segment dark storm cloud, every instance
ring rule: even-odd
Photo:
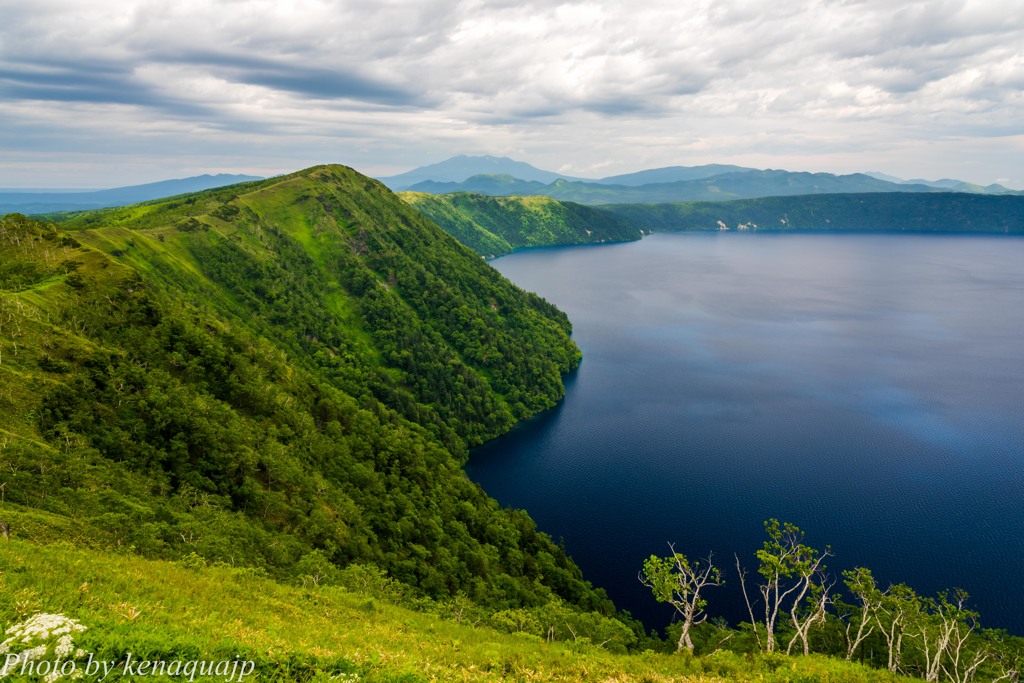
[[[13,63],[0,64],[0,96],[13,100],[35,100],[52,102],[137,105],[159,109],[164,112],[178,116],[205,116],[213,112],[208,107],[166,96],[150,85],[137,81],[127,65],[86,64],[69,62],[63,63],[51,59],[36,63]]]
[[[197,52],[173,56],[153,55],[155,60],[215,75],[231,82],[260,86],[293,93],[306,98],[351,100],[402,107],[424,104],[425,98],[421,93],[360,75],[340,67],[326,67],[315,64],[291,63],[280,60],[273,60],[247,54],[227,54],[211,52]]]

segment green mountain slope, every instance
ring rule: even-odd
[[[399,196],[457,239],[480,254],[489,257],[501,255],[518,248],[636,240],[642,236],[641,231],[614,215],[593,208],[540,196],[516,197],[494,197],[481,194],[462,193],[446,195],[434,195],[426,193],[402,192]]]
[[[330,165],[267,181],[82,215],[56,227],[13,215],[0,219],[0,445],[3,518],[22,537],[124,549],[172,559],[195,553],[203,558],[259,567],[286,578],[322,561],[373,563],[426,596],[465,595],[492,608],[542,604],[557,599],[610,614],[611,605],[524,513],[502,510],[460,471],[468,447],[505,431],[516,421],[551,406],[562,394],[561,375],[579,362],[566,317],[548,303],[517,288],[378,183],[342,167]]]
[[[645,230],[790,229],[1018,233],[1024,232],[1024,196],[990,196],[961,193],[886,193],[815,195],[788,197],[774,197],[726,202],[697,202],[666,204],[626,204],[601,207],[633,225]]]

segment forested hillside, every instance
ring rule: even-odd
[[[191,557],[257,567],[288,581],[324,568],[372,563],[420,594],[437,598],[462,594],[491,609],[562,603],[611,615],[612,606],[523,512],[502,510],[461,472],[468,447],[504,432],[517,421],[551,406],[562,396],[561,376],[580,360],[565,315],[537,296],[520,290],[378,183],[341,166],[326,166],[263,182],[80,215],[56,226],[12,215],[0,219],[0,485],[3,519],[15,537],[132,551],[159,558]]]
[[[616,215],[589,207],[539,196],[511,197],[495,197],[482,194],[464,193],[437,195],[415,192],[402,192],[399,196],[461,242],[485,257],[499,256],[520,248],[542,246],[567,245],[635,240],[642,236],[641,231]]]
[[[823,229],[842,230],[1017,233],[1024,232],[1024,196],[993,196],[947,192],[925,193],[886,193],[809,195],[788,197],[771,197],[723,202],[689,202],[665,204],[624,204],[601,207],[639,228],[658,231],[738,229]]]

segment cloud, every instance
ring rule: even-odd
[[[0,63],[0,97],[10,100],[40,101],[58,103],[83,103],[132,105],[159,109],[166,114],[183,117],[208,116],[213,110],[203,105],[162,94],[159,89],[139,80],[128,66],[121,64],[86,63],[48,59],[33,63],[26,62]]]
[[[330,68],[293,59],[289,61],[268,59],[260,56],[211,52],[195,52],[155,57],[154,61],[213,75],[228,82],[254,85],[295,94],[308,99],[345,100],[396,106],[407,106],[426,103],[424,97],[414,90],[360,75],[344,67]]]
[[[948,148],[947,175],[955,175],[959,139],[1002,136],[1016,153],[1024,119],[1024,17],[993,0],[803,0],[793,3],[753,0],[648,1],[639,5],[621,0],[571,1],[556,5],[532,0],[179,0],[173,4],[156,0],[0,0],[0,116],[26,140],[59,139],[73,152],[107,138],[173,159],[176,149],[205,145],[217,150],[275,149],[284,164],[337,160],[385,172],[432,161],[454,152],[487,152],[524,156],[536,163],[593,167],[619,157],[614,173],[644,166],[760,158],[777,149],[777,166],[799,163],[817,170],[883,169],[867,149],[904,149],[907,140]],[[850,147],[865,150],[861,167],[828,168],[830,158],[853,164]],[[992,177],[1019,174],[1002,155],[994,155]],[[902,163],[914,176],[913,163],[910,153]]]

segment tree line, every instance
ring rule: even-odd
[[[829,547],[819,550],[804,543],[804,532],[792,523],[771,519],[764,523],[767,538],[756,552],[757,574],[748,571],[737,554],[735,566],[750,620],[733,631],[721,620],[708,621],[706,592],[724,583],[722,571],[713,563],[713,556],[693,561],[670,544],[668,556],[650,555],[637,576],[651,590],[656,601],[673,605],[677,618],[669,630],[678,633],[676,650],[700,654],[729,645],[728,649],[765,652],[820,653],[857,661],[898,674],[919,677],[930,682],[969,683],[975,679],[1018,682],[1024,655],[1024,640],[999,630],[981,628],[979,614],[968,606],[968,594],[961,589],[946,590],[933,597],[921,595],[903,582],[881,588],[869,568],[859,567],[841,572],[840,579],[829,574],[825,562],[833,555]],[[849,595],[839,594],[839,580]]]

